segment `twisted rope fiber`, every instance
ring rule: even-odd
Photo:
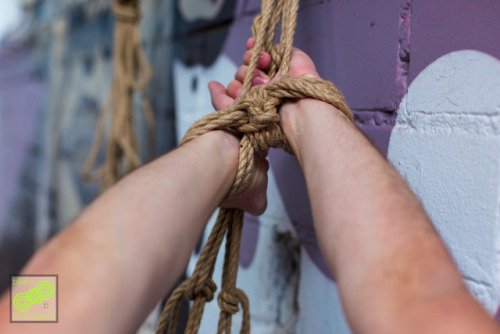
[[[142,107],[148,127],[148,133],[149,159],[154,155],[154,116],[147,93],[147,86],[153,75],[152,69],[145,57],[141,46],[139,26],[140,14],[138,0],[114,0],[112,10],[116,18],[114,34],[114,49],[113,53],[114,73],[111,91],[107,101],[101,111],[96,128],[94,139],[87,159],[82,169],[82,175],[88,181],[101,180],[101,189],[105,189],[115,183],[124,175],[141,165],[138,140],[134,128],[133,114],[134,108],[134,93],[138,92],[141,97]],[[103,164],[93,171],[104,135],[107,119],[112,119],[108,137],[106,159]]]
[[[329,103],[341,111],[352,120],[352,114],[343,96],[333,83],[318,78],[302,77],[288,77],[292,50],[292,45],[298,7],[298,0],[262,0],[262,13],[255,18],[252,30],[255,40],[252,56],[237,105],[209,114],[192,126],[181,141],[181,145],[194,139],[203,134],[216,129],[225,129],[241,134],[238,168],[236,176],[228,197],[232,198],[242,193],[250,186],[255,174],[255,153],[266,151],[270,147],[279,147],[292,154],[292,150],[279,124],[277,109],[284,99],[314,98]],[[168,334],[175,334],[180,305],[183,297],[193,302],[185,333],[193,334],[198,332],[205,303],[212,300],[217,287],[212,279],[217,255],[224,236],[226,236],[226,249],[223,270],[221,291],[218,297],[218,304],[221,310],[217,333],[230,333],[232,315],[238,312],[240,305],[243,313],[240,334],[248,334],[250,330],[250,318],[248,298],[243,291],[236,286],[243,218],[243,210],[221,208],[213,229],[201,253],[192,276],[175,289],[166,304],[161,316],[156,333],[163,334],[168,325]],[[272,77],[279,73],[280,79],[266,86],[259,86],[250,90],[252,78],[260,51],[265,51],[272,55],[272,63],[267,74]],[[280,44],[274,44],[275,32],[281,17]]]

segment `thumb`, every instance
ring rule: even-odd
[[[308,76],[319,77],[319,76],[314,63],[308,55],[302,51],[296,48],[293,48],[292,55],[290,67],[290,77],[301,76]]]
[[[225,87],[220,83],[216,81],[212,81],[208,83],[209,92],[210,90],[211,99],[213,107],[217,110],[221,110],[229,107],[233,105],[234,101],[231,97],[227,95]]]

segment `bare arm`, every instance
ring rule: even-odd
[[[500,333],[499,328],[468,291],[457,268],[418,200],[392,166],[365,137],[340,111],[325,103],[310,99],[286,104],[280,108],[280,120],[282,128],[297,157],[305,175],[319,246],[338,285],[342,303],[348,322],[355,333],[383,334],[392,333],[440,334],[481,333]],[[245,65],[240,67],[227,89],[216,83],[211,84],[212,101],[216,108],[229,104],[238,94],[247,70]],[[290,69],[290,76],[318,76],[312,60],[300,50],[294,49]],[[263,70],[270,64],[270,55],[259,55],[258,69],[254,74],[253,85],[259,85],[271,82]],[[243,60],[248,66],[254,41],[249,39]]]
[[[138,327],[160,298],[164,296],[184,270],[193,249],[201,234],[207,220],[229,190],[235,175],[239,146],[238,139],[220,130],[202,136],[134,172],[101,196],[71,225],[37,253],[22,271],[27,274],[59,274],[59,324],[9,324],[9,302],[7,293],[0,302],[0,332],[31,333],[129,333]]]
[[[314,224],[320,247],[337,282],[346,316],[355,333],[499,333],[498,327],[469,293],[453,261],[418,201],[392,166],[342,113],[331,106],[315,100],[304,100],[284,106],[281,111],[283,128],[303,169],[313,212]]]

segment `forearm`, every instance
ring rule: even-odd
[[[229,190],[235,175],[239,145],[237,139],[225,133],[217,131],[206,135],[189,143],[137,170],[101,196],[69,227],[42,249],[30,262],[23,271],[28,274],[43,273],[59,274],[60,310],[60,321],[58,330],[66,329],[74,333],[80,321],[83,332],[128,332],[141,322],[182,273],[208,219]]]
[[[346,315],[355,332],[364,333],[411,333],[444,333],[441,328],[423,328],[427,323],[424,316],[436,314],[453,317],[465,311],[466,317],[455,319],[465,333],[469,328],[461,323],[468,317],[486,319],[486,327],[492,329],[486,315],[468,293],[452,260],[420,205],[407,186],[392,167],[347,118],[334,108],[319,101],[305,100],[298,103],[281,108],[285,132],[304,171],[313,213],[314,221],[320,247],[339,287]]]

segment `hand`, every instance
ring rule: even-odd
[[[252,49],[255,43],[254,38],[249,38],[246,44],[247,50],[243,57],[244,65],[240,66],[235,75],[235,80],[229,83],[226,90],[223,85],[215,81],[209,82],[209,87],[211,94],[213,107],[218,110],[226,108],[233,105],[235,100],[240,95],[243,82],[246,76],[249,64],[253,51]],[[292,77],[302,76],[319,77],[314,64],[310,57],[299,49],[293,48],[289,76]],[[269,78],[265,72],[271,63],[271,57],[268,53],[264,52],[258,57],[257,64],[257,69],[255,70],[252,82],[252,87],[261,85],[265,85],[279,80],[280,76],[279,71],[274,78]]]
[[[267,171],[269,164],[265,158],[267,151],[263,154],[259,154],[256,158],[257,171],[256,176],[249,190],[235,199],[223,202],[221,206],[226,207],[238,207],[254,214],[256,213],[261,214],[267,205],[267,200],[265,192],[267,185]],[[247,73],[249,63],[252,56],[252,49],[255,43],[254,39],[250,38],[246,43],[247,49],[243,57],[243,65],[236,71],[235,78],[226,88],[221,84],[215,81],[209,82],[209,88],[213,105],[216,110],[224,109],[235,104],[237,99],[241,92],[242,85]],[[289,76],[306,76],[319,77],[314,64],[310,57],[300,50],[293,48]],[[258,56],[257,67],[254,73],[251,87],[268,84],[279,80],[280,76],[279,71],[274,78],[269,78],[265,71],[271,65],[271,57],[268,53],[264,52]],[[297,108],[295,107],[296,101],[290,101],[283,104],[280,110],[280,123],[292,146],[295,147],[295,140],[291,140],[289,133],[293,133],[294,126],[291,115]]]
[[[267,206],[267,197],[266,193],[268,180],[267,172],[269,168],[269,163],[266,158],[268,152],[260,152],[255,155],[256,170],[254,178],[249,188],[243,193],[233,198],[224,200],[220,206],[226,208],[239,208],[253,215],[259,215],[263,213]],[[235,80],[228,85],[227,90],[220,82],[213,81],[209,83],[209,87],[212,103],[216,110],[224,109],[236,104],[236,100],[241,92],[242,83],[243,79],[238,80],[241,74],[239,70],[235,76]],[[258,63],[258,67],[264,69],[269,66],[271,59],[269,55],[265,53]],[[259,77],[256,76],[252,86],[265,84],[269,81],[264,81]],[[254,45],[247,42],[247,48],[252,48]],[[227,133],[228,136],[234,136]],[[264,72],[257,70],[262,73]]]
[[[228,85],[226,90],[219,82],[211,82],[209,85],[212,97],[212,103],[216,109],[225,108],[232,105],[241,92],[242,85],[247,73],[248,67],[252,54],[252,49],[255,43],[254,39],[250,38],[247,42],[247,50],[243,57],[244,64],[237,71],[235,75],[235,79]],[[287,100],[281,107],[279,111],[280,115],[280,124],[291,146],[294,150],[297,155],[296,121],[294,117],[298,109],[298,104],[302,100]],[[298,77],[302,76],[313,77],[320,77],[311,58],[299,49],[295,48],[292,51],[289,75],[291,77]],[[257,63],[257,69],[255,70],[252,82],[252,87],[260,85],[266,85],[280,79],[280,72],[273,78],[269,78],[265,71],[271,65],[271,57],[268,53],[264,52],[259,57]]]
[[[223,207],[237,207],[253,214],[260,214],[264,212],[267,205],[266,189],[267,187],[267,171],[269,164],[266,158],[267,152],[256,156],[257,173],[250,188],[244,193],[236,198],[224,201],[221,205]],[[248,67],[252,54],[252,49],[255,43],[254,38],[249,38],[246,44],[247,50],[243,57],[243,65],[236,71],[235,78],[226,88],[218,82],[214,81],[209,83],[209,88],[211,95],[212,104],[216,110],[224,109],[235,104],[241,92],[242,85],[247,73]],[[306,76],[319,77],[314,64],[310,57],[300,50],[293,48],[289,76]],[[280,79],[280,75],[279,71],[274,78],[269,78],[265,71],[271,65],[271,57],[268,53],[264,52],[258,56],[257,67],[254,73],[252,81],[252,87],[262,85],[266,85]],[[280,123],[287,137],[291,137],[286,133],[293,133],[294,126],[292,121],[291,115],[295,109],[296,102],[292,101],[285,103],[280,109]],[[294,140],[290,144],[294,147]]]
[[[256,168],[254,177],[248,189],[237,197],[226,199],[219,205],[224,208],[238,208],[255,216],[260,215],[264,212],[267,206],[267,193],[266,195],[268,180],[267,172],[269,168],[269,163],[266,158],[267,156],[267,152],[260,152],[255,155],[255,163]],[[227,136],[235,137],[231,134],[227,134]]]

